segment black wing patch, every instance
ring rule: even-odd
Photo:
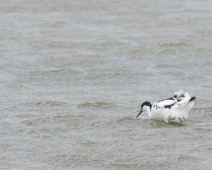
[[[196,99],[196,97],[190,97],[192,98],[188,101],[190,102]]]
[[[170,105],[166,105],[163,107],[167,108],[171,109],[170,108],[176,103],[174,103]]]

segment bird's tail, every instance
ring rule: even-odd
[[[190,102],[195,100],[197,98],[195,97],[191,97],[189,101]]]

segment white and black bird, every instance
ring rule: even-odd
[[[153,104],[147,101],[141,104],[141,110],[139,113],[136,118],[144,111],[147,111],[148,115],[149,115],[150,119],[161,120],[166,122],[167,123],[168,123],[172,121],[176,122],[180,122],[182,123],[188,119],[188,112],[190,111],[194,104],[194,99],[195,101],[196,97],[190,97],[190,95],[182,90],[178,90],[180,91],[175,92],[174,96],[170,98],[156,102]]]

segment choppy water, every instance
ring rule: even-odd
[[[208,0],[202,1],[195,0],[181,1],[158,0],[142,1],[137,0],[125,1],[118,0],[102,1],[95,0],[75,1],[56,0],[34,1],[10,1],[2,0],[0,10],[0,93],[1,108],[0,113],[0,169],[128,169],[212,169],[212,163],[212,101],[211,97],[212,83],[212,29],[212,2]],[[147,114],[143,114],[140,119],[135,119],[141,103],[147,100],[153,102],[171,96],[177,89],[185,89],[193,96],[199,97],[190,113],[190,120],[183,125],[171,124],[149,120]]]

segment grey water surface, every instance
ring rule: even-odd
[[[212,169],[212,24],[212,1],[208,0],[201,1],[197,0],[174,1],[164,0],[129,0],[84,0],[80,1],[52,0],[39,0],[35,1],[25,0],[1,0],[0,11],[0,139],[0,169],[70,169],[77,170],[124,169],[128,170],[139,169],[189,169]],[[151,121],[144,112],[139,119],[135,118],[139,111],[141,103],[145,101],[153,102],[172,96],[175,91],[181,89],[188,91],[190,95],[198,98],[190,114],[189,120],[183,124],[167,124],[163,122]]]

